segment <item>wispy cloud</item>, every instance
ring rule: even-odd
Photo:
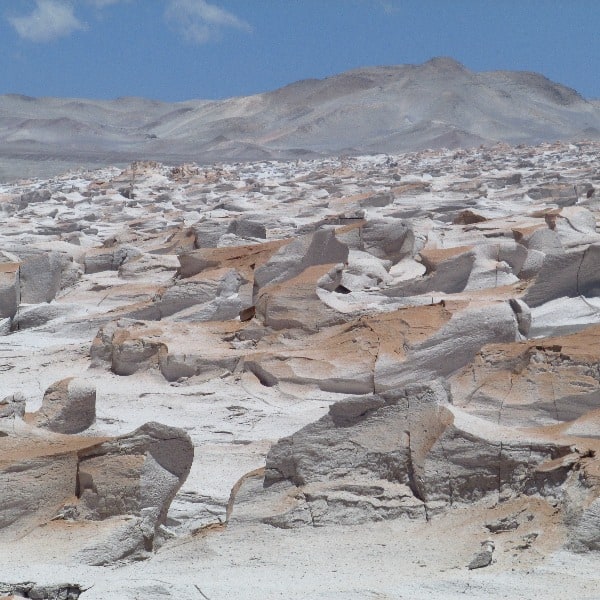
[[[400,11],[400,7],[396,1],[392,0],[379,0],[379,3],[383,11],[387,14],[391,14],[396,13]]]
[[[50,42],[86,28],[75,13],[75,5],[80,9],[84,5],[100,10],[113,5],[130,3],[134,0],[80,0],[76,4],[75,0],[35,0],[35,5],[29,14],[8,17],[9,22],[21,38],[37,43]],[[253,31],[251,25],[223,8],[206,0],[162,0],[166,4],[164,15],[166,21],[185,41],[195,44],[202,44],[220,39],[226,29],[232,29],[249,33]],[[142,0],[155,2],[159,0]],[[95,17],[100,18],[98,12]]]
[[[97,8],[104,8],[104,7],[126,1],[130,1],[128,0],[87,0],[88,4],[90,4]]]
[[[36,5],[30,13],[24,16],[9,17],[8,20],[21,38],[38,43],[49,42],[68,35],[78,30],[84,29],[83,25],[74,14],[73,4],[64,0],[36,0]]]
[[[369,5],[373,8],[380,10],[387,14],[392,14],[400,12],[400,4],[399,0],[357,0],[364,5]]]
[[[232,28],[249,33],[253,30],[249,24],[228,11],[215,5],[209,3],[205,0],[169,0],[165,14],[167,20],[188,42],[202,44],[219,39],[222,35],[223,29]]]

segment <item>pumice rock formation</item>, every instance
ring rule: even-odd
[[[96,398],[95,389],[91,382],[74,378],[67,378],[52,385],[45,393],[40,410],[31,415],[30,421],[37,427],[45,428],[58,433],[70,434],[79,433],[90,427],[95,419],[95,404]]]
[[[0,543],[0,592],[22,597],[145,598],[222,598],[454,597],[593,598],[599,582],[595,565],[600,544],[600,370],[600,309],[598,269],[598,142],[581,141],[365,156],[169,167],[154,161],[0,185],[0,385]],[[567,93],[564,106],[581,103]]]

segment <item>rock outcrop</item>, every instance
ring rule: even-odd
[[[96,564],[103,564],[132,555],[141,556],[153,549],[160,528],[165,522],[168,508],[175,494],[189,474],[194,452],[190,437],[182,430],[149,422],[132,433],[114,439],[47,434],[20,421],[4,425],[0,422],[2,428],[0,470],[2,510],[0,514],[0,537],[10,540],[57,518],[86,522],[124,516],[140,535],[129,539],[128,544],[105,549],[106,541],[88,548],[81,556]],[[114,539],[121,526],[118,520],[108,531],[108,540]],[[67,382],[60,382],[51,393],[58,394]]]
[[[560,487],[580,458],[580,452],[565,443],[531,438],[485,423],[454,407],[442,383],[427,386],[415,385],[394,392],[350,398],[331,406],[327,416],[274,446],[268,455],[265,477],[266,487],[285,479],[297,487],[298,504],[283,514],[267,517],[268,521],[281,527],[297,525],[297,511],[304,511],[311,516],[309,523],[320,525],[342,521],[348,523],[397,517],[403,515],[427,519],[445,507],[477,500],[492,493],[498,496],[525,494],[560,495]]]

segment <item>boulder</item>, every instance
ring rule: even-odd
[[[194,455],[194,448],[189,435],[180,429],[155,423],[148,423],[131,433],[80,451],[78,455],[79,463],[77,478],[77,488],[80,513],[87,519],[104,519],[112,516],[129,514],[142,516],[150,525],[150,531],[153,535],[158,527],[165,522],[169,505],[189,473]]]
[[[265,326],[278,330],[298,328],[311,332],[316,332],[321,328],[345,322],[350,318],[322,302],[317,292],[317,285],[329,285],[325,280],[330,277],[330,265],[321,265],[307,268],[299,274],[288,280],[267,286],[255,296],[256,316]]]
[[[297,499],[282,512],[265,517],[266,522],[282,527],[307,524],[296,516],[306,506],[311,517],[308,523],[315,525],[331,523],[352,523],[404,516],[427,519],[434,513],[458,503],[472,502],[490,494],[517,495],[526,494],[556,495],[573,468],[573,461],[563,461],[560,466],[549,466],[555,459],[569,455],[576,462],[581,456],[569,446],[558,442],[523,439],[466,415],[451,405],[447,390],[441,382],[419,384],[381,394],[363,396],[332,405],[327,416],[274,445],[267,457],[264,485],[268,487],[286,481],[297,489],[286,496]]]
[[[587,247],[562,254],[547,254],[534,282],[528,288],[522,299],[531,307],[539,306],[544,303],[565,296],[600,296],[600,271],[597,267],[600,259],[600,244],[595,244]]]
[[[391,297],[420,295],[432,292],[455,293],[463,291],[469,282],[476,257],[475,249],[470,246],[459,246],[448,248],[425,248],[420,253],[421,262],[427,270],[423,276],[412,279],[402,280],[389,286],[381,291],[384,295]]]
[[[21,261],[19,271],[21,302],[33,304],[52,301],[62,288],[63,270],[68,269],[68,263],[72,263],[71,259],[57,252],[49,252],[32,249],[19,248],[14,251]]]
[[[406,222],[400,219],[387,219],[373,219],[369,220],[361,227],[360,234],[363,246],[361,249],[381,259],[391,260],[394,264],[406,257],[415,255],[415,235],[410,225]]]
[[[241,238],[262,239],[266,239],[266,229],[263,223],[247,219],[237,219],[232,221],[228,227],[227,232],[235,235]]]
[[[161,319],[194,307],[193,313],[198,312],[200,306],[204,306],[204,310],[194,319],[188,310],[185,320],[222,320],[236,318],[243,305],[251,304],[252,287],[248,285],[247,294],[240,294],[242,286],[247,282],[241,274],[234,269],[224,268],[206,271],[194,276],[177,281],[163,292],[154,302],[154,306],[158,311]]]
[[[320,265],[330,265],[347,262],[349,250],[346,245],[338,241],[334,229],[322,229],[317,231],[311,236],[304,236],[282,247],[265,263],[256,269],[254,273],[254,297],[256,298],[259,291],[266,286],[292,279],[310,267]]]
[[[74,498],[76,489],[77,463],[77,441],[72,445],[48,442],[42,439],[34,439],[16,434],[12,428],[4,431],[9,434],[0,438],[0,446],[2,453],[0,460],[0,535],[5,538],[21,537],[38,526],[49,521],[64,503]]]
[[[228,233],[229,225],[229,221],[219,220],[204,220],[192,225],[191,228],[195,235],[195,241],[196,248],[218,248],[222,236]]]
[[[20,420],[5,423],[0,419],[0,497],[0,535],[4,539],[23,536],[35,528],[57,518],[81,521],[78,531],[85,531],[85,521],[108,521],[101,529],[104,540],[122,539],[113,559],[135,557],[137,551],[146,552],[155,548],[156,536],[165,520],[170,503],[189,473],[194,453],[192,442],[183,430],[150,422],[131,433],[117,438],[99,438],[57,434],[37,429]],[[126,520],[136,529],[126,527],[127,535],[119,537],[119,529]]]
[[[595,325],[576,334],[503,344],[493,343],[483,347],[469,364],[451,377],[455,405],[470,409],[470,413],[494,423],[515,427],[552,425],[577,419],[600,407],[600,374],[595,366],[600,360],[600,326]]]
[[[25,582],[12,584],[0,582],[0,591],[1,597],[11,599],[26,598],[38,600],[77,600],[85,590],[81,585],[71,583],[67,583],[46,585],[29,582]]]
[[[46,202],[51,199],[51,192],[46,189],[39,189],[37,190],[32,190],[21,194],[19,204],[19,210],[25,209],[29,204]]]
[[[244,275],[247,279],[253,279],[255,269],[267,262],[280,248],[292,242],[289,240],[277,240],[258,244],[231,247],[215,248],[203,248],[183,253],[178,256],[180,267],[177,274],[183,278],[187,278],[207,270],[219,268],[234,268]]]
[[[7,396],[0,401],[0,419],[7,418],[23,418],[24,414],[25,414],[26,400],[22,393],[18,392]]]
[[[15,316],[20,302],[19,263],[0,263],[0,318],[11,318]]]
[[[129,260],[139,257],[143,253],[137,248],[130,245],[121,245],[123,246],[92,249],[85,254],[84,260],[85,274],[91,274],[104,271],[116,271]]]
[[[43,326],[50,321],[66,316],[80,308],[72,304],[54,302],[25,306],[21,306],[13,319],[12,327],[14,331]]]
[[[136,327],[133,321],[124,319],[111,322],[100,328],[92,343],[90,351],[91,366],[95,367],[107,365],[117,375],[130,375],[138,371],[158,368],[160,357],[168,352],[167,346],[160,338],[160,328],[153,329],[144,325]]]
[[[45,392],[41,408],[30,416],[31,422],[37,426],[57,433],[70,434],[82,432],[93,424],[96,414],[96,392],[95,385],[89,380],[79,378],[69,377],[53,384]]]

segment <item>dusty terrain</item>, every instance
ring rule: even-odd
[[[589,141],[337,158],[171,166],[150,162],[0,185],[0,332],[0,578],[0,593],[41,598],[252,598],[598,598],[597,552],[600,547],[599,450],[600,426],[600,352],[598,143]]]

